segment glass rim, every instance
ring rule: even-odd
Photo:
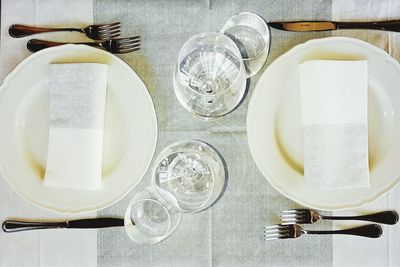
[[[163,158],[162,155],[168,150],[172,148],[170,147],[176,146],[181,144],[198,143],[202,145],[204,145],[209,148],[217,155],[218,159],[222,161],[220,156],[217,152],[212,146],[205,142],[197,139],[182,139],[184,140],[177,141],[172,143],[164,148],[159,154],[155,160],[152,169],[152,183],[159,198],[168,203],[169,203],[167,200],[163,199],[160,192],[159,191],[158,186],[156,186],[155,172],[157,167]],[[177,199],[178,205],[179,206],[175,208],[179,209],[173,211],[184,213],[195,213],[203,210],[210,204],[209,202],[215,192],[216,189],[215,180],[213,176],[212,183],[212,187],[209,194],[208,194],[207,198],[196,210],[184,209],[179,205],[179,201]],[[175,207],[175,204],[170,206]]]
[[[246,11],[247,12],[240,12],[230,17],[221,28],[220,32],[226,35],[225,33],[228,28],[226,28],[227,24],[232,20],[237,17],[244,16],[251,16],[257,18],[265,28],[268,35],[268,44],[266,44],[262,50],[256,55],[252,57],[244,58],[241,56],[243,61],[248,61],[253,60],[263,55],[268,48],[268,53],[266,54],[269,54],[269,52],[271,44],[271,32],[270,28],[267,23],[262,17],[255,13]],[[262,34],[263,38],[264,40],[264,36]]]
[[[181,48],[178,55],[178,60],[175,66],[175,73],[174,82],[180,82],[179,73],[179,64],[181,61],[183,50],[183,49],[189,42],[193,42],[194,40],[198,38],[210,36],[221,37],[225,39],[232,45],[235,52],[239,55],[240,67],[239,74],[243,69],[245,74],[244,77],[245,82],[247,78],[246,75],[246,69],[244,64],[244,60],[238,47],[233,40],[226,35],[220,31],[213,31],[211,32],[205,32],[196,34],[187,39]],[[240,75],[237,75],[234,80],[229,87],[225,88],[223,91],[216,94],[216,97],[219,97],[234,86],[238,81],[240,77]],[[184,86],[194,93],[198,95],[205,95],[198,92],[192,88],[188,86]],[[176,90],[176,88],[173,89]]]

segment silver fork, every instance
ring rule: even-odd
[[[370,224],[358,227],[348,229],[340,230],[321,231],[317,231],[305,230],[298,225],[294,224],[287,225],[277,224],[279,225],[268,226],[264,227],[264,240],[269,241],[279,239],[287,239],[300,237],[303,234],[316,234],[320,235],[333,234],[340,234],[361,236],[371,238],[379,238],[382,234],[382,229],[379,225],[375,224]]]
[[[367,215],[355,216],[330,216],[320,215],[317,211],[308,209],[294,209],[290,210],[286,210],[281,212],[281,216],[282,224],[311,224],[321,219],[330,220],[357,220],[374,222],[379,223],[392,225],[397,223],[399,219],[397,212],[393,211],[385,211],[371,214]]]
[[[79,28],[48,28],[34,27],[25,25],[21,25],[15,24],[10,26],[9,31],[10,36],[15,38],[19,38],[39,33],[51,32],[66,31],[70,31],[79,32],[85,34],[89,38],[95,40],[105,40],[115,38],[120,35],[120,22],[114,22],[116,23],[105,24],[91,25],[83,29]]]
[[[101,42],[94,42],[72,43],[73,44],[82,44],[91,46],[102,49],[115,54],[120,54],[134,52],[140,49],[140,36],[135,36],[135,37],[115,39],[108,40]],[[27,46],[28,50],[32,52],[36,52],[43,49],[50,47],[67,44],[69,43],[55,42],[35,39],[28,40]]]

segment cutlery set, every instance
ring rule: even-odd
[[[116,23],[93,25],[88,26],[85,28],[45,28],[14,24],[10,26],[9,31],[10,36],[17,38],[21,38],[35,34],[53,32],[69,31],[70,32],[78,32],[84,34],[91,39],[95,42],[72,43],[75,44],[82,44],[94,47],[116,54],[121,54],[134,52],[140,49],[140,36],[136,36],[127,38],[119,38],[121,30],[121,22],[114,22]],[[30,52],[36,52],[45,48],[62,45],[67,43],[47,41],[35,39],[28,40],[27,47]]]
[[[320,215],[316,210],[302,209],[294,209],[292,210],[286,210],[281,212],[281,224],[264,227],[264,240],[269,241],[279,239],[286,239],[297,238],[304,234],[316,234],[320,235],[331,234],[340,234],[360,236],[371,238],[379,238],[382,234],[382,228],[377,224],[370,224],[348,229],[323,231],[313,231],[304,229],[298,224],[312,224],[322,219],[325,220],[356,220],[373,222],[391,225],[393,225],[397,223],[399,219],[397,212],[393,211],[385,211],[367,215],[355,216],[332,216]]]
[[[107,24],[90,25],[84,28],[51,28],[35,27],[24,25],[15,24],[10,26],[9,31],[10,36],[16,38],[20,38],[36,34],[52,32],[59,32],[63,31],[78,32],[83,34],[96,42],[73,43],[76,44],[82,44],[92,46],[116,54],[131,53],[140,49],[140,36],[136,36],[128,38],[119,38],[121,23],[116,22]],[[392,20],[390,21],[366,22],[344,22],[322,21],[303,21],[281,22],[268,22],[268,26],[276,29],[296,32],[319,31],[324,31],[344,29],[359,29],[382,30],[400,32],[400,20]],[[56,42],[34,39],[30,39],[27,44],[28,51],[36,52],[45,48],[66,44],[62,42]]]
[[[264,227],[264,240],[291,239],[310,234],[324,235],[329,234],[337,234],[352,235],[378,239],[383,233],[382,227],[377,224],[369,224],[353,228],[336,230],[305,230],[299,224],[313,224],[320,220],[357,220],[392,225],[398,223],[399,217],[395,211],[385,211],[367,215],[351,216],[328,216],[320,214],[316,210],[304,209],[283,210],[280,215],[281,224]],[[107,51],[114,54],[121,54],[134,52],[140,49],[140,35],[127,38],[119,38],[121,31],[121,22],[107,24],[90,25],[84,28],[47,28],[35,27],[13,24],[9,29],[10,37],[19,38],[41,33],[66,31],[73,32],[78,32],[93,40],[93,42],[86,42],[72,43],[87,45]],[[368,22],[348,22],[314,21],[272,22],[267,22],[268,26],[276,29],[295,32],[322,31],[344,29],[367,29],[400,32],[400,19],[390,21]],[[2,225],[2,230],[7,233],[31,230],[71,228],[80,229],[117,227],[126,226],[122,218],[93,218],[56,222],[34,222],[14,220],[5,220]],[[30,39],[27,43],[28,51],[35,52],[50,47],[68,44],[63,42],[58,42],[35,39]],[[204,47],[199,47],[198,51],[203,51]],[[245,81],[244,71],[241,79]],[[227,40],[227,46],[232,42]],[[131,219],[132,225],[136,224]],[[204,41],[198,42],[203,45]],[[186,62],[186,57],[182,61]],[[140,220],[135,220],[138,224]]]

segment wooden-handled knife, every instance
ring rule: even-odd
[[[398,32],[400,32],[400,20],[391,20],[389,21],[363,22],[344,22],[322,21],[303,21],[281,22],[268,22],[268,25],[273,28],[281,30],[298,32],[319,31],[324,31],[344,29],[359,29],[380,30]]]

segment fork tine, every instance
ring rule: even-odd
[[[304,210],[298,209],[293,209],[289,210],[285,210],[280,213],[284,214],[304,214],[305,212]]]
[[[280,213],[295,213],[298,211],[294,209],[290,209],[292,210],[284,210]]]
[[[119,45],[118,47],[121,49],[127,49],[135,47],[140,46],[140,42],[136,42],[136,43],[127,44]]]
[[[106,28],[98,29],[98,32],[101,33],[116,31],[120,31],[121,28],[118,26],[119,27],[114,27]]]
[[[287,218],[294,217],[303,217],[307,214],[303,213],[281,213],[280,216],[283,217],[289,217]]]
[[[279,234],[283,234],[287,232],[288,232],[288,227],[280,224],[276,227],[264,227],[264,235],[270,235]]]
[[[288,217],[286,218],[295,217],[303,217],[307,215],[304,213],[281,213],[280,216],[283,217]]]
[[[265,225],[264,230],[278,230],[284,228],[285,228],[287,227],[280,224],[275,224],[277,225],[266,226]]]
[[[303,217],[306,215],[298,214],[281,214],[281,218],[298,218]]]
[[[297,212],[287,213],[281,212],[281,216],[300,216],[306,214],[303,212]]]
[[[99,34],[109,34],[119,32],[121,31],[120,28],[116,28],[118,29],[103,30],[98,31]]]
[[[117,34],[107,35],[101,35],[101,39],[106,40],[112,39],[117,37],[121,34],[119,33],[115,33]]]
[[[264,227],[264,239],[265,241],[269,241],[279,239],[284,239],[291,238],[290,229],[291,226],[282,224],[280,224],[276,225],[268,226]]]
[[[289,235],[289,231],[278,232],[276,231],[274,232],[264,232],[264,237],[274,236],[278,235],[279,236],[287,236]]]
[[[140,47],[136,47],[136,48],[129,49],[125,49],[119,50],[118,54],[119,53],[121,54],[125,53],[129,53],[134,52],[140,50]]]
[[[280,216],[282,221],[282,224],[286,225],[290,224],[294,224],[299,223],[299,224],[306,223],[310,220],[310,214],[308,214],[307,210],[303,209],[293,209],[291,210],[286,210],[282,211]]]
[[[141,41],[140,38],[134,38],[130,39],[126,38],[121,38],[119,39],[115,39],[116,43],[118,43],[118,45],[128,45],[133,43],[137,43]]]
[[[134,52],[140,50],[140,46],[138,46],[133,48],[127,49],[121,49],[116,51],[116,53],[122,54],[125,53],[129,53]]]
[[[281,217],[281,220],[284,221],[300,221],[305,219],[305,217]]]
[[[100,34],[101,38],[102,37],[105,39],[111,39],[119,36],[120,34],[120,32],[114,32],[116,33],[112,33]]]
[[[120,44],[122,43],[118,43],[116,44],[118,48],[122,49],[126,49],[134,47],[140,45],[140,40],[135,40],[137,41],[133,41]]]
[[[140,43],[136,44],[128,46],[118,46],[117,48],[121,50],[123,50],[132,49],[140,47]]]
[[[118,28],[103,29],[98,31],[99,33],[103,33],[112,32],[121,31],[121,28],[117,27]]]
[[[115,39],[111,39],[112,45],[111,49],[113,53],[118,53],[118,54],[134,52],[141,49],[140,48],[141,44],[140,43],[140,36],[136,36],[132,37]]]
[[[272,233],[264,234],[265,239],[266,238],[278,236],[280,239],[280,237],[284,237],[289,236],[289,232],[285,232],[281,233],[282,232],[275,232],[277,233]]]
[[[99,33],[101,36],[112,35],[118,34],[119,35],[121,31],[119,29],[118,31],[106,32]]]
[[[296,219],[282,219],[282,224],[284,225],[293,224],[300,223],[303,221]]]
[[[279,237],[264,237],[264,241],[270,241],[279,239]]]
[[[120,24],[122,23],[118,22],[113,22],[115,23],[104,24],[98,25],[99,30],[102,29],[103,29],[116,26],[119,27],[120,27]]]
[[[264,231],[267,230],[271,230],[283,228],[285,227],[280,224],[275,224],[277,225],[266,226],[264,227]]]
[[[289,238],[289,233],[288,231],[286,232],[280,232],[268,233],[264,233],[264,240],[266,241],[280,239]]]
[[[281,219],[284,220],[284,219],[288,220],[293,219],[297,219],[304,218],[304,216],[287,216],[281,215]]]
[[[140,36],[135,36],[133,37],[124,38],[116,39],[115,41],[120,44],[133,41],[136,40],[140,40]]]

